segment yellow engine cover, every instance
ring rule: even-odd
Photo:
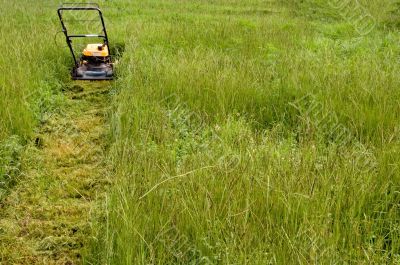
[[[84,50],[83,51],[83,55],[86,56],[95,56],[104,57],[109,56],[108,49],[107,45],[101,44],[88,44]]]

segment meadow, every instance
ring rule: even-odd
[[[368,32],[360,32],[355,18],[348,18],[347,13],[322,0],[174,1],[140,1],[116,0],[99,2],[105,14],[111,45],[124,47],[116,65],[117,75],[110,92],[112,103],[108,114],[107,153],[110,185],[105,196],[99,203],[100,213],[91,220],[91,240],[83,255],[83,262],[89,264],[396,264],[400,262],[400,140],[399,135],[400,97],[399,31],[400,19],[399,2],[394,0],[357,1],[374,21]],[[65,45],[53,35],[60,29],[55,13],[56,1],[41,7],[41,2],[20,1],[1,1],[0,22],[0,46],[6,55],[0,58],[1,75],[0,80],[0,163],[1,197],[5,197],[24,177],[24,159],[30,156],[28,148],[43,117],[55,112],[65,104],[62,88],[73,83],[67,75],[71,62]]]

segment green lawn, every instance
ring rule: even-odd
[[[394,0],[359,1],[358,11],[373,18],[372,31],[362,32],[356,18],[348,18],[352,10],[338,9],[327,3],[347,1],[289,0],[263,0],[139,1],[100,1],[105,16],[111,44],[123,46],[125,50],[116,67],[118,78],[115,82],[110,121],[108,160],[112,168],[114,182],[103,205],[103,214],[95,222],[93,240],[84,261],[94,264],[396,264],[400,262],[400,123],[400,65],[399,2]],[[59,28],[54,5],[43,8],[37,3],[32,4],[33,13],[24,14],[26,0],[10,2],[0,0],[1,10],[0,46],[7,56],[0,57],[0,125],[0,174],[7,176],[25,143],[31,141],[42,115],[62,104],[61,87],[68,82],[68,68],[71,62],[61,38],[57,38],[61,47],[54,44],[53,37]]]

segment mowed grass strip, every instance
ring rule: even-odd
[[[90,83],[86,82],[75,82],[65,88],[65,106],[57,112],[50,113],[38,132],[39,142],[30,143],[24,150],[21,160],[23,176],[2,201],[0,215],[0,263],[9,264],[81,264],[83,253],[87,251],[92,233],[92,217],[99,214],[96,205],[110,181],[108,177],[108,167],[105,160],[107,132],[106,120],[108,104],[107,103],[108,93],[104,93],[104,89],[110,88],[109,82]]]

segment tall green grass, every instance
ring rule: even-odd
[[[43,3],[32,3],[28,1],[0,1],[1,8],[0,15],[0,44],[1,50],[0,65],[0,184],[1,193],[12,182],[19,171],[19,165],[18,158],[24,144],[33,137],[35,128],[48,110],[57,106],[62,100],[56,96],[63,82],[68,76],[64,57],[60,57],[60,51],[54,42],[54,38],[56,22],[55,9],[57,5],[55,1]]]
[[[131,3],[120,1],[117,5],[120,11],[113,27],[124,22],[126,51],[118,67],[119,78],[115,85],[119,92],[114,101],[110,162],[113,166],[115,185],[105,202],[105,216],[99,223],[89,262],[111,264],[348,264],[399,263],[399,140],[398,135],[399,97],[398,30],[385,28],[385,19],[377,19],[378,25],[368,36],[359,36],[351,24],[336,16],[332,19],[322,19],[330,12],[325,5],[315,6],[316,2],[305,1],[294,9],[293,3],[250,1],[233,3],[226,1],[177,2],[172,1]],[[342,144],[341,138],[324,125],[327,117],[346,130],[351,140]],[[318,105],[318,115],[311,114],[304,106],[306,97]],[[375,14],[379,13],[376,1],[366,6]]]

